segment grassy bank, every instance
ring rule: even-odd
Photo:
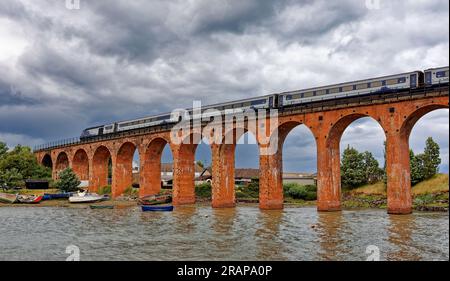
[[[428,211],[448,211],[449,203],[449,178],[447,174],[436,174],[433,178],[424,181],[412,187],[413,201],[413,207],[415,210]],[[344,190],[343,195],[343,208],[386,208],[387,204],[386,187],[383,182],[378,182],[378,183],[367,185],[351,190]]]

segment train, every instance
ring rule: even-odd
[[[444,67],[432,68],[422,71],[415,71],[392,75],[356,81],[306,89],[272,94],[264,96],[211,105],[203,106],[200,114],[191,108],[186,110],[193,119],[212,117],[219,114],[225,115],[242,113],[249,109],[282,109],[288,107],[320,101],[351,97],[356,96],[387,93],[395,91],[422,88],[427,88],[448,85],[449,81],[449,66]],[[81,141],[100,136],[137,129],[157,126],[174,124],[180,121],[181,117],[178,114],[167,113],[157,115],[92,127],[84,129],[80,137]]]

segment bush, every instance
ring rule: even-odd
[[[129,187],[124,190],[124,194],[130,196],[137,195],[139,192],[139,190],[131,186]]]
[[[60,172],[58,181],[56,184],[57,188],[65,192],[69,192],[78,190],[78,187],[81,183],[77,176],[73,171],[71,168],[68,168]]]
[[[107,194],[111,194],[111,185],[105,185],[107,186],[103,186],[99,188],[97,193],[101,195]]]
[[[208,182],[207,182],[195,186],[195,192],[196,196],[203,198],[211,198],[212,196],[212,188],[210,183]]]
[[[294,183],[286,183],[288,184],[284,184],[283,189],[284,187],[284,193],[286,197],[290,197],[294,199],[300,199],[308,201],[313,201],[317,199],[317,187],[314,185],[310,185],[302,186],[298,184]]]

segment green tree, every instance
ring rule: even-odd
[[[57,188],[63,191],[67,192],[74,191],[78,190],[78,186],[79,186],[81,182],[71,168],[66,168],[66,169],[60,172],[59,175],[59,179],[56,184]]]
[[[416,156],[413,151],[413,150],[410,149],[410,166],[411,180],[411,184],[414,185],[424,180],[423,157],[424,156],[420,155],[420,154]]]
[[[379,165],[378,161],[374,158],[371,152],[366,151],[362,154],[364,165],[363,169],[364,167],[365,177],[366,183],[368,183],[372,184],[379,181],[383,178],[383,169],[380,168]]]
[[[355,188],[364,184],[367,182],[365,167],[364,159],[364,155],[360,153],[355,149],[349,146],[344,150],[341,165],[341,181],[343,186],[350,188]]]
[[[0,160],[5,157],[6,153],[8,152],[8,148],[6,144],[6,143],[0,141]]]
[[[22,175],[23,179],[47,179],[51,178],[51,169],[43,167],[37,162],[36,158],[32,152],[31,148],[25,146],[17,145],[13,150],[6,153],[0,160],[0,171],[6,171],[10,170],[15,169]]]
[[[9,170],[4,171],[0,171],[0,186],[4,189],[15,187],[20,187],[24,185],[23,178],[22,176],[17,169],[14,168]]]
[[[441,162],[440,155],[440,148],[438,144],[430,137],[426,140],[426,146],[422,157],[423,161],[423,169],[424,179],[428,179],[432,177],[436,174],[438,173],[439,166]]]
[[[201,160],[197,160],[199,161],[196,161],[196,163],[199,167],[203,169],[204,168],[204,164]]]

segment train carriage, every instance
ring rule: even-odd
[[[425,86],[429,87],[432,86],[437,85],[448,84],[449,82],[449,68],[448,66],[446,67],[434,68],[428,69],[424,71],[425,79]]]
[[[405,73],[375,78],[326,86],[290,92],[286,92],[279,94],[279,101],[281,106],[289,106],[317,101],[333,99],[370,94],[387,92],[395,90],[414,88],[422,87],[423,81],[423,72],[419,71]]]

